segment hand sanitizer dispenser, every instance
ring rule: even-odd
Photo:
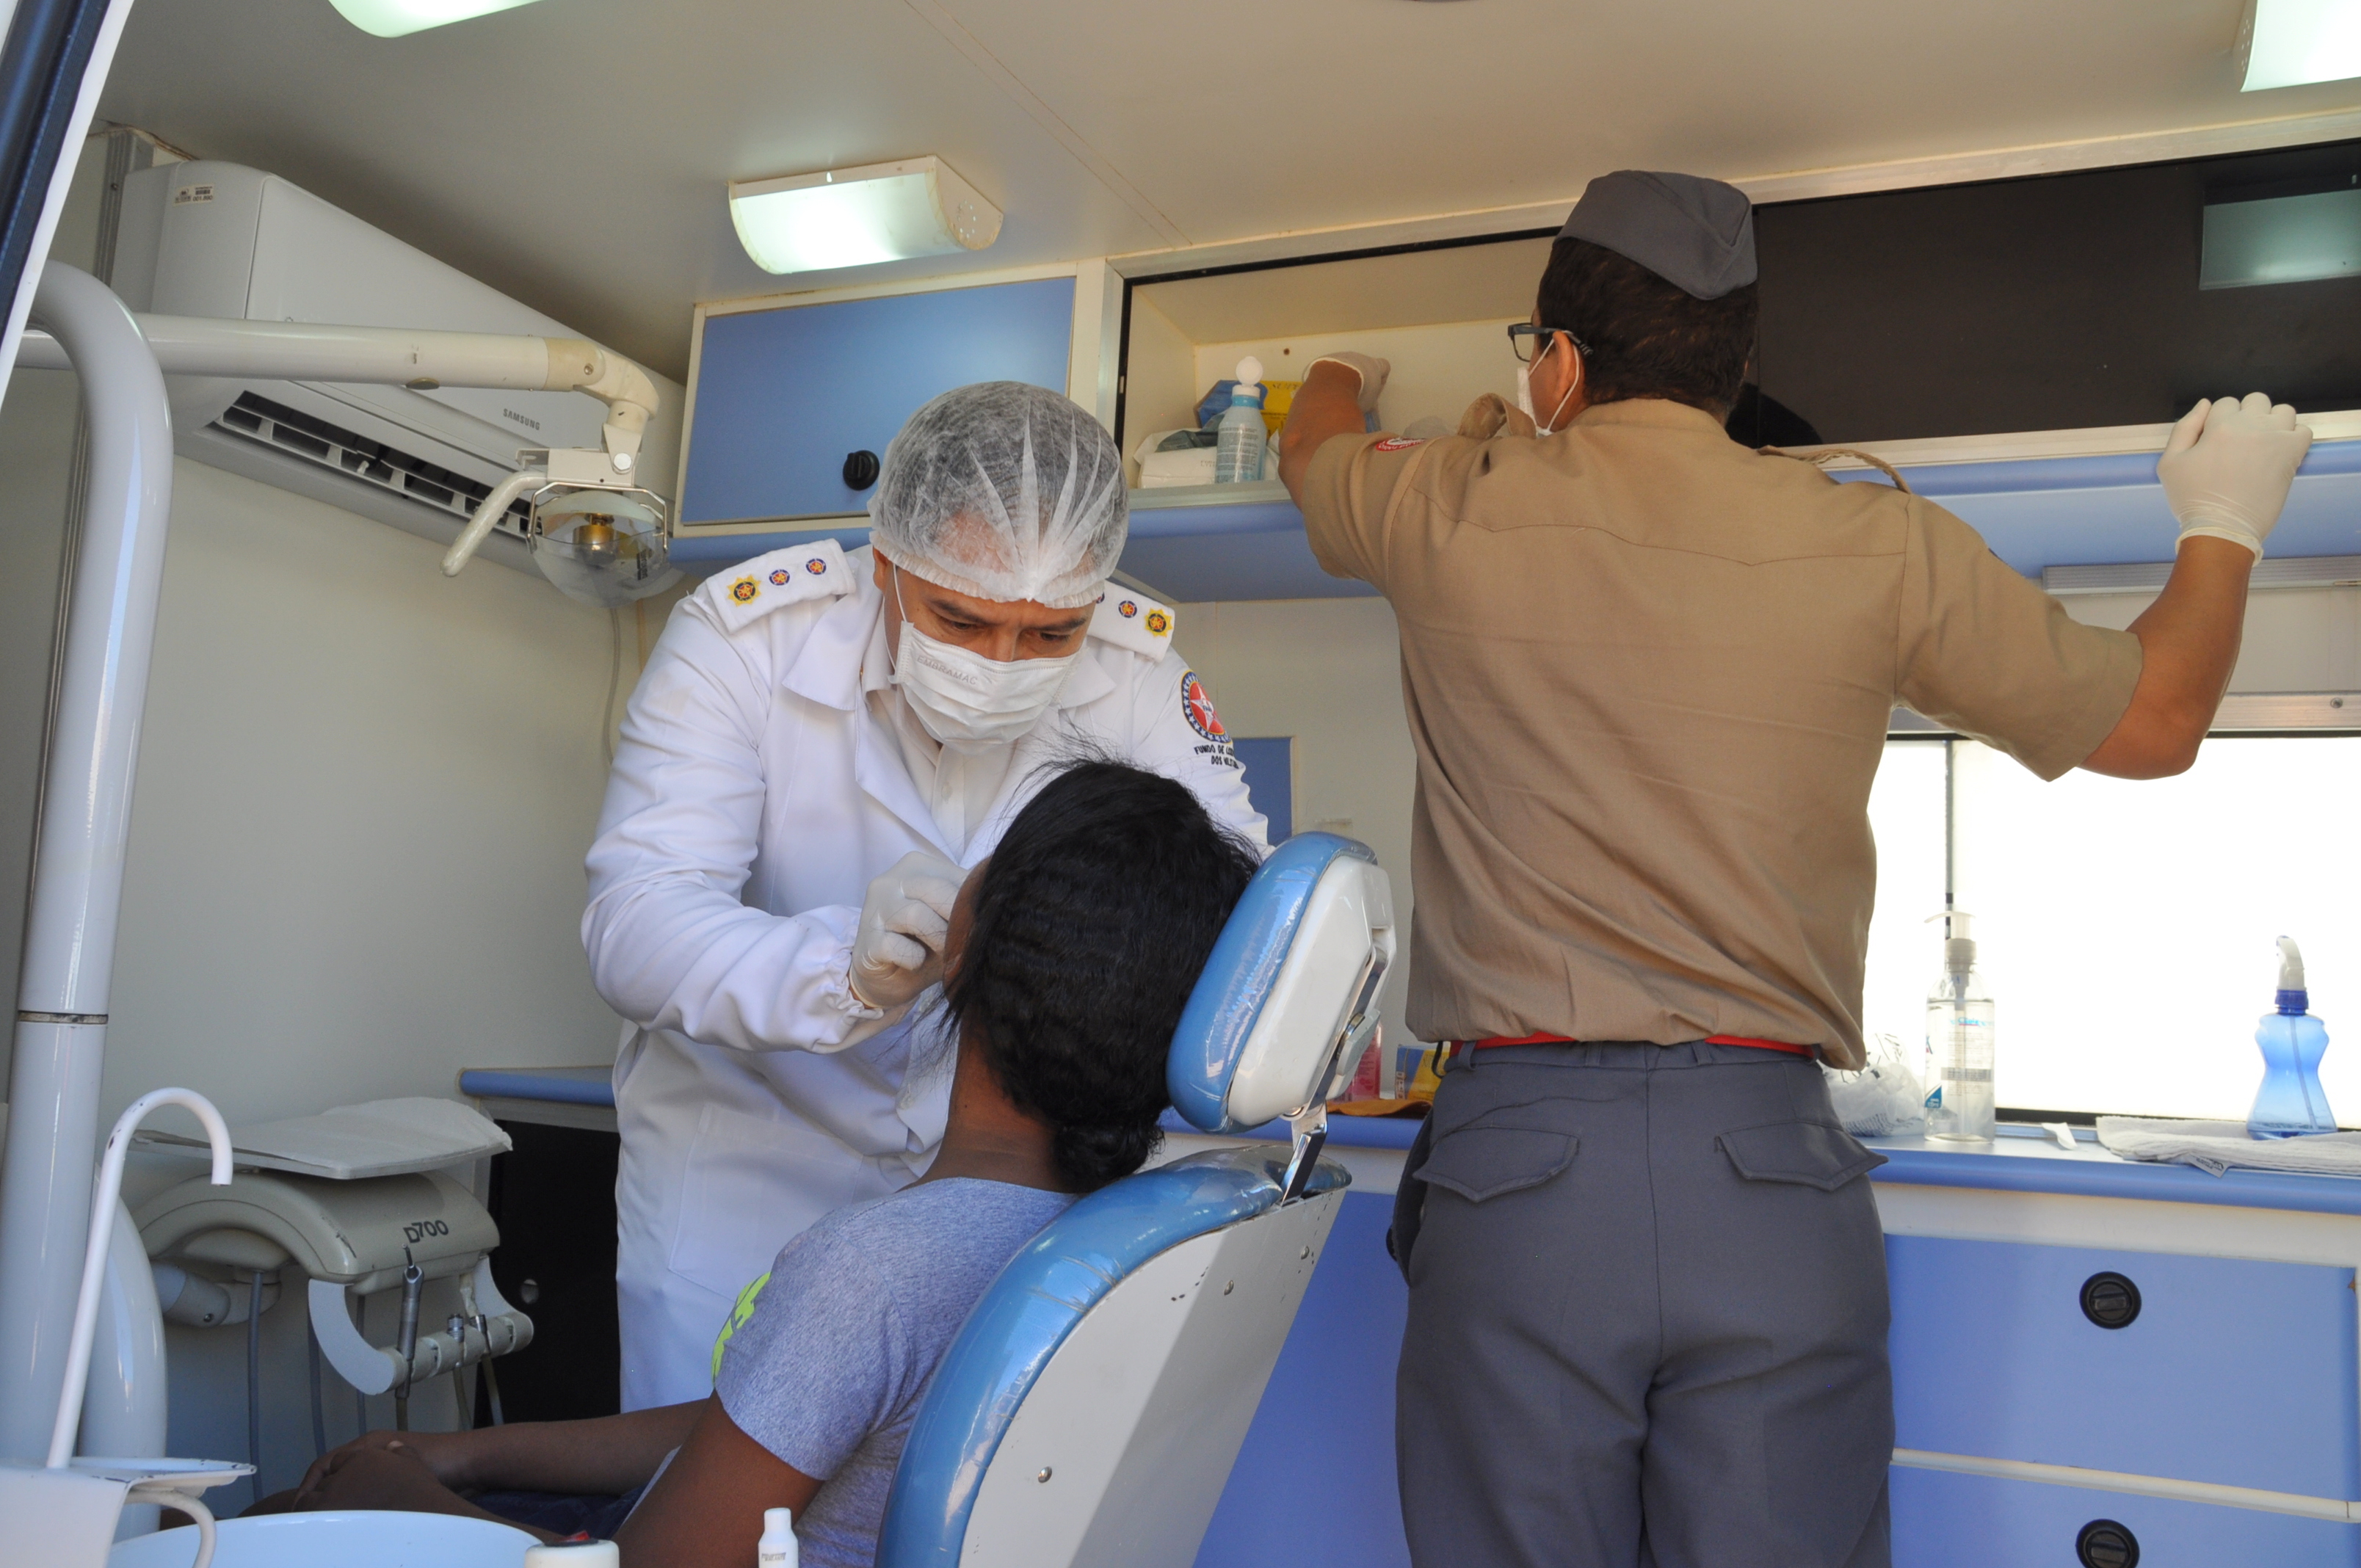
[[[2294,940],[2283,936],[2277,941],[2282,959],[2274,1011],[2262,1016],[2254,1037],[2264,1059],[2264,1074],[2246,1127],[2255,1138],[2279,1138],[2336,1131],[2336,1124],[2319,1079],[2318,1069],[2329,1040],[2323,1021],[2309,1014],[2305,976],[2300,950]]]
[[[1975,967],[1976,944],[1971,936],[1972,916],[1961,910],[1931,917],[1947,921],[1943,970],[1927,1002],[1927,1038],[1931,1076],[1937,1080],[1925,1102],[1928,1136],[1938,1139],[1974,1142],[1993,1139],[1995,1123],[1994,1074],[1995,1014],[1993,1002]]]

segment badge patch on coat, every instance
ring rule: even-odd
[[[750,602],[760,594],[760,587],[754,577],[749,576],[734,581],[729,591],[730,598],[737,602],[742,604]]]
[[[1161,636],[1168,632],[1170,627],[1170,618],[1164,610],[1157,609],[1149,612],[1146,619],[1145,624],[1147,629],[1151,634]]]
[[[775,587],[784,587],[792,581],[791,575],[783,568],[772,572],[769,576],[769,581]]]
[[[1184,714],[1191,727],[1207,740],[1225,741],[1227,738],[1213,704],[1201,679],[1191,671],[1184,673],[1180,692]]]
[[[1117,613],[1126,620],[1134,618],[1138,614],[1138,606],[1135,600],[1126,599],[1116,605]]]
[[[817,555],[807,560],[804,565],[805,572],[814,576],[824,575],[828,569],[828,562],[823,558]]]

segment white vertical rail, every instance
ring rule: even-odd
[[[76,269],[47,263],[31,313],[64,345],[79,374],[89,433],[87,500],[74,577],[21,971],[5,1163],[0,1163],[0,1458],[39,1460],[62,1387],[88,1230],[98,1137],[98,1093],[134,775],[165,550],[172,458],[169,411],[162,376],[128,311],[101,282]]]

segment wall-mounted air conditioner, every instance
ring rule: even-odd
[[[580,334],[279,178],[236,164],[195,160],[141,170],[126,180],[113,271],[114,289],[134,311],[170,315],[566,337]],[[599,446],[606,405],[583,393],[169,377],[176,448],[184,455],[448,543],[496,483],[517,469],[521,449]],[[676,468],[683,389],[657,376],[663,405],[646,432],[639,471],[667,495]],[[525,503],[518,501],[482,554],[522,568]]]

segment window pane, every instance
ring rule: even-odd
[[[2323,1082],[2345,1125],[2361,1124],[2361,846],[2340,828],[2361,773],[2361,737],[2217,737],[2207,741],[2194,768],[2178,778],[2132,783],[2076,772],[2046,785],[2005,756],[1968,741],[1955,746],[1959,904],[1975,914],[1980,959],[1997,1003],[1997,1094],[2002,1106],[2244,1120],[2260,1077],[2254,1026],[2271,1003],[2277,976],[2276,937],[2289,934],[2303,947],[2313,1008],[2333,1034]],[[1913,962],[1931,975],[1938,961],[1934,927],[1914,937]],[[2341,1023],[2356,1036],[2335,1044]]]
[[[1944,908],[1946,835],[1945,810],[1946,741],[1909,740],[1888,741],[1868,807],[1877,850],[1876,902],[1869,935],[1863,1004],[1864,1034],[1891,1034],[1905,1047],[1905,1059],[1916,1070],[1923,1044],[1925,997],[1934,983],[1940,956],[1935,945],[1938,929],[1923,922]]]

